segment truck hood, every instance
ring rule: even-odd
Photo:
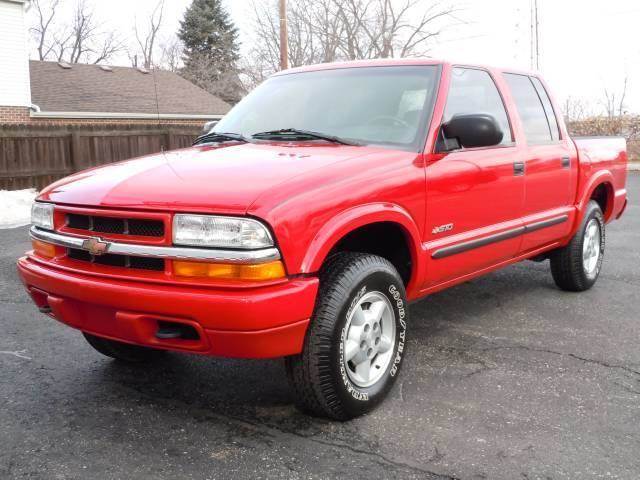
[[[369,154],[373,150],[363,147],[313,143],[303,144],[266,143],[262,144],[229,144],[222,146],[201,146],[157,154],[83,171],[52,184],[41,193],[40,200],[61,204],[81,206],[243,214],[259,195],[291,178],[340,161]]]

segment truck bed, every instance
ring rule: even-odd
[[[578,192],[589,191],[589,185],[594,181],[595,177],[607,176],[613,187],[612,197],[613,201],[611,212],[607,212],[607,220],[618,217],[625,207],[626,192],[625,188],[627,175],[627,162],[626,141],[625,137],[601,136],[585,136],[583,137],[572,137],[578,151],[579,167],[579,179]]]

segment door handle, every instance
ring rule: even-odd
[[[524,175],[525,171],[525,162],[521,161],[515,161],[513,164],[514,175],[516,176],[520,176]]]
[[[562,159],[562,168],[569,168],[571,163],[570,157],[568,156],[563,156]]]

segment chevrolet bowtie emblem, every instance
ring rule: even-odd
[[[95,256],[100,256],[108,252],[110,243],[102,241],[99,237],[92,237],[83,241],[82,248],[87,251],[91,254]]]

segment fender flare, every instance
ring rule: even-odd
[[[593,193],[598,186],[602,184],[609,185],[607,189],[608,200],[607,205],[608,205],[607,212],[603,212],[606,221],[608,221],[612,210],[615,193],[613,189],[615,184],[613,176],[608,170],[604,170],[598,172],[589,179],[582,191],[584,192],[579,200],[577,204],[578,215],[576,217],[575,226],[579,225],[584,213],[584,211]]]
[[[407,238],[413,265],[411,279],[407,288],[408,292],[418,278],[422,278],[423,261],[421,237],[418,227],[409,213],[400,206],[389,203],[371,203],[350,208],[341,212],[324,225],[318,232],[310,244],[301,266],[301,272],[306,273],[313,273],[318,271],[332,248],[346,235],[359,228],[373,223],[388,222],[398,224],[403,230]]]

